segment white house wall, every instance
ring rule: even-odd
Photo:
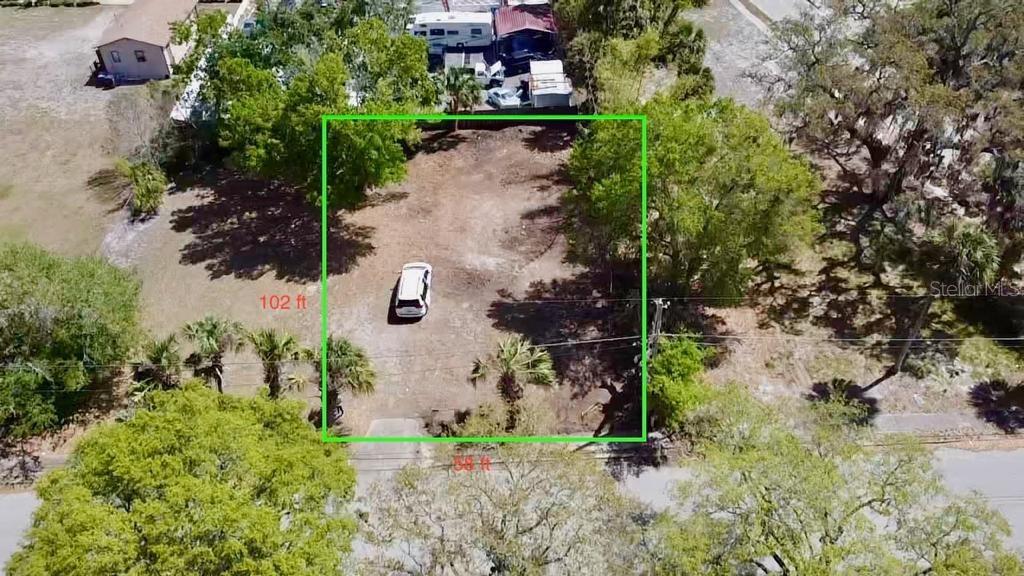
[[[170,76],[168,57],[163,47],[131,39],[125,38],[108,43],[98,48],[104,64],[108,72],[125,79],[162,79]],[[136,49],[144,52],[146,62],[138,62],[135,53]],[[112,52],[118,52],[121,61],[115,63]]]

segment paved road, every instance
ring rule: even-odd
[[[31,517],[39,502],[33,492],[0,493],[0,570],[4,566],[9,558],[18,548],[21,537],[30,525]]]
[[[758,67],[765,40],[766,25],[754,17],[737,2],[728,0],[710,0],[704,8],[688,12],[686,16],[704,30],[707,40],[705,63],[712,71],[715,79],[715,95],[730,97],[747,105],[756,106],[761,96],[761,90],[744,77],[744,73]]]
[[[943,475],[947,484],[952,490],[964,493],[974,491],[981,493],[989,502],[991,506],[1006,517],[1014,531],[1011,542],[1015,547],[1024,550],[1024,485],[1021,481],[1024,476],[1024,451],[993,451],[977,452],[947,449],[936,450],[936,466]]]

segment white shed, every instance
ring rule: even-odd
[[[569,79],[565,74],[561,60],[548,60],[544,61],[530,61],[529,90],[531,102],[534,108],[557,107],[567,107],[571,106],[573,88]]]

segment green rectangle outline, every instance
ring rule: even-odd
[[[321,441],[327,443],[520,443],[646,443],[648,439],[647,388],[648,379],[647,284],[647,115],[615,114],[533,114],[521,115],[489,114],[327,114],[321,116],[321,236],[322,240],[321,261]],[[628,437],[556,436],[449,437],[419,436],[331,436],[327,429],[327,398],[326,393],[327,365],[328,306],[327,243],[328,217],[327,188],[327,126],[330,121],[450,121],[454,120],[529,121],[639,121],[641,125],[641,304],[641,435]]]

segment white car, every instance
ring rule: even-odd
[[[501,109],[517,108],[522,106],[521,97],[521,92],[511,88],[500,87],[487,90],[487,103],[496,108]]]
[[[432,275],[432,268],[429,264],[421,262],[416,262],[403,265],[393,304],[396,316],[404,318],[418,318],[426,315],[430,305],[430,291]]]

